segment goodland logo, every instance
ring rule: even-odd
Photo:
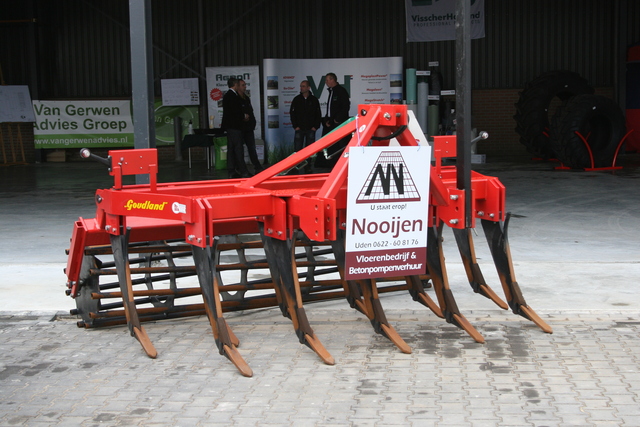
[[[132,200],[128,200],[124,207],[127,210],[141,210],[160,211],[164,210],[168,202],[157,203],[153,203],[150,201],[139,202],[135,202]]]

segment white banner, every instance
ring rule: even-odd
[[[29,89],[28,85],[20,85],[16,86],[0,86],[0,123],[7,122],[33,122],[35,121]]]
[[[426,259],[428,214],[430,149],[424,146],[408,147],[389,146],[351,149],[349,153],[347,203],[345,278],[351,280],[424,274],[426,270]]]
[[[266,125],[265,140],[269,150],[268,158],[270,163],[281,160],[293,152],[293,143],[294,133],[289,116],[292,99],[299,94],[299,85],[302,80],[308,80],[311,87],[311,93],[319,99],[323,115],[325,114],[328,95],[325,85],[325,75],[330,72],[336,73],[339,82],[349,92],[351,105],[350,115],[355,117],[358,104],[374,104],[403,103],[403,78],[402,57],[387,57],[383,58],[310,59],[264,59],[264,85],[265,89],[264,102],[265,107],[264,118]],[[320,130],[316,138],[320,137]]]
[[[161,79],[162,102],[164,106],[169,106],[200,105],[199,88],[199,82],[198,78],[187,78],[183,79]]]
[[[234,77],[245,81],[247,85],[246,93],[251,99],[251,103],[257,123],[254,133],[256,139],[262,139],[262,112],[260,100],[260,79],[258,66],[244,66],[230,67],[207,67],[206,71],[208,102],[208,111],[209,117],[208,124],[211,120],[211,116],[213,116],[213,128],[219,128],[221,124],[223,110],[222,99],[228,89],[227,82],[230,77]]]
[[[407,42],[441,41],[444,40],[456,40],[456,35],[455,27],[456,21],[456,0],[405,0],[406,26]],[[470,18],[471,26],[471,38],[474,39],[485,37],[485,25],[484,0],[471,0],[471,14]]]
[[[134,131],[129,100],[113,101],[47,101],[33,100],[33,109],[35,114],[34,137],[36,148],[116,146],[134,146],[134,141],[133,137]]]

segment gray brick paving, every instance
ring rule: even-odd
[[[640,417],[640,330],[639,313],[543,313],[555,330],[549,336],[521,318],[491,311],[467,316],[488,341],[477,345],[466,334],[421,310],[388,313],[389,320],[412,348],[413,354],[401,354],[390,342],[376,334],[358,314],[347,310],[330,310],[318,305],[307,308],[314,330],[336,360],[336,366],[324,365],[309,349],[298,343],[292,328],[276,309],[247,314],[227,314],[227,320],[241,341],[240,352],[254,370],[254,378],[241,377],[230,362],[218,354],[206,317],[145,324],[146,328],[160,355],[156,360],[148,359],[124,326],[91,330],[79,329],[69,316],[0,314],[0,425],[49,426],[233,426],[422,426],[630,426]]]

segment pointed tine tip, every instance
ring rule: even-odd
[[[389,325],[380,324],[385,336],[397,346],[403,353],[407,354],[411,354],[412,350],[406,342],[402,339],[394,328]]]
[[[133,327],[133,332],[135,337],[140,343],[148,357],[155,359],[157,356],[157,351],[150,340],[146,332],[142,326],[139,327]]]
[[[234,365],[243,376],[248,377],[253,377],[253,372],[249,366],[239,353],[235,347],[231,347],[227,345],[224,345],[224,352],[226,356]]]
[[[444,315],[441,310],[437,305],[428,295],[420,293],[417,297],[421,300],[419,302],[426,306],[428,308],[438,317],[444,319]]]
[[[478,343],[484,343],[485,341],[484,337],[479,333],[463,315],[459,314],[452,314],[456,324],[475,340]]]
[[[305,334],[305,340],[307,344],[321,359],[325,364],[331,365],[335,365],[335,360],[332,355],[331,355],[317,338],[315,334],[312,336],[308,334]]]
[[[244,365],[246,366],[237,366],[236,364],[237,369],[238,369],[242,376],[247,377],[249,378],[253,376],[253,372],[251,368],[246,364]]]
[[[527,306],[520,306],[520,311],[523,312],[524,317],[530,320],[540,328],[543,332],[547,333],[552,334],[553,332],[552,328],[545,322],[540,318],[534,310]]]
[[[508,304],[501,299],[493,290],[492,288],[487,285],[480,285],[480,293],[484,296],[492,301],[497,305],[504,310],[508,310],[509,308]]]

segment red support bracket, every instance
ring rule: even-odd
[[[158,166],[157,149],[136,149],[132,150],[112,150],[108,152],[112,160],[110,175],[114,177],[114,189],[122,189],[122,177],[129,175],[148,174],[150,182],[150,190],[155,192],[157,187],[157,178]]]

